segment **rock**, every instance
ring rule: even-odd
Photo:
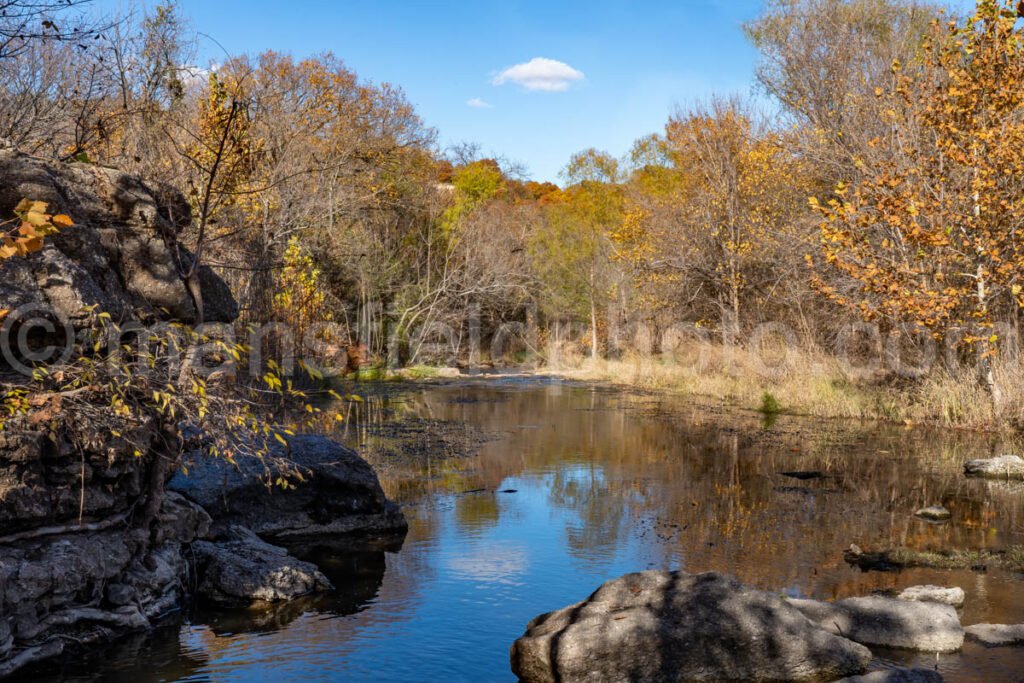
[[[311,593],[331,589],[332,585],[315,565],[294,558],[284,549],[264,542],[252,532],[242,527],[232,526],[225,541],[196,541],[192,547],[196,560],[199,594],[216,602],[229,603],[260,601],[273,602],[293,599]]]
[[[150,423],[136,424],[116,418],[112,413],[105,419],[78,420],[70,411],[62,411],[59,401],[42,406],[28,415],[11,417],[0,434],[0,536],[78,520],[80,513],[86,522],[105,519],[128,510],[143,492],[147,475],[147,460],[133,455],[136,446],[144,449],[158,437],[155,428]],[[48,417],[44,422],[53,429],[41,429],[34,424],[38,417]],[[112,430],[120,433],[121,437],[112,437]]]
[[[907,669],[901,668],[888,669],[872,672],[868,674],[841,679],[838,683],[943,683],[943,677],[935,670],[920,668]]]
[[[179,522],[165,530],[158,527],[160,543],[140,552],[147,531],[127,529],[124,522],[96,531],[64,532],[0,543],[0,678],[36,661],[59,655],[67,644],[86,645],[103,642],[129,631],[148,629],[156,620],[179,605],[183,597],[183,577],[188,576],[182,548],[199,534],[206,514],[200,510],[184,511],[193,505],[171,494],[161,508],[160,517],[180,516]],[[47,646],[56,641],[61,647]]]
[[[55,318],[67,320],[77,328],[88,325],[94,318],[82,309],[91,305],[119,320],[141,317],[194,323],[196,308],[175,264],[174,245],[180,231],[192,221],[188,201],[179,191],[108,168],[86,163],[56,164],[0,147],[0,216],[6,218],[23,197],[46,202],[51,212],[69,215],[76,225],[46,239],[43,250],[23,258],[0,261],[0,308],[14,309],[26,304],[51,311]],[[199,272],[206,321],[231,322],[239,310],[224,281],[207,267]]]
[[[954,608],[948,605],[929,602],[914,602],[879,596],[848,598],[834,603],[799,599],[789,600],[791,604],[811,620],[827,630],[865,645],[875,645],[927,652],[949,653],[959,650],[963,644],[964,632]]]
[[[716,573],[692,575],[680,572],[646,571],[608,581],[583,602],[535,618],[511,648],[511,670],[524,682],[573,682],[731,680],[830,680],[864,671],[872,656],[866,648],[817,627],[778,596],[743,586],[736,579]]]
[[[1003,455],[995,458],[971,460],[964,465],[965,475],[985,478],[1006,479],[1024,479],[1024,459],[1016,455]]]
[[[221,529],[233,524],[247,527],[262,537],[270,539],[294,539],[322,535],[368,535],[373,536],[404,535],[408,526],[398,506],[386,499],[375,472],[357,453],[325,437],[317,436],[296,436],[288,439],[288,449],[275,452],[303,472],[303,480],[287,490],[267,487],[261,478],[265,473],[264,465],[253,459],[240,461],[237,467],[219,459],[201,457],[189,464],[189,475],[178,474],[170,481],[169,488],[180,493],[207,510]]]
[[[952,515],[948,509],[940,505],[936,505],[923,508],[916,511],[915,515],[920,518],[931,521],[945,521],[950,519]]]
[[[907,587],[897,597],[901,600],[923,602],[931,602],[950,605],[954,607],[962,607],[965,601],[965,594],[962,588],[956,587],[951,588],[929,585]]]
[[[133,602],[135,596],[135,592],[130,586],[120,583],[114,583],[107,586],[105,593],[107,601],[111,604],[118,607],[127,605]]]
[[[964,630],[969,638],[990,647],[1024,644],[1024,624],[1009,625],[991,624],[984,623],[967,626]]]

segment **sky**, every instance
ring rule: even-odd
[[[524,164],[530,178],[556,181],[572,153],[594,146],[620,156],[627,153],[635,139],[661,130],[676,106],[686,107],[712,94],[751,94],[757,55],[743,34],[742,23],[759,15],[762,0],[557,0],[449,1],[375,0],[179,0],[180,8],[195,30],[211,37],[202,39],[200,66],[223,59],[225,53],[257,53],[270,49],[301,57],[331,50],[363,79],[400,85],[427,125],[437,130],[440,148],[462,142],[477,142],[484,154]],[[100,3],[113,8],[122,0]]]

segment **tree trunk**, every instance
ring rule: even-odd
[[[204,324],[204,307],[202,294],[198,271],[198,268],[194,268],[185,281],[186,286],[193,301],[196,311],[194,325],[197,326]]]
[[[990,395],[994,410],[998,414],[1002,405],[1002,392],[995,378],[992,357],[995,350],[993,343],[988,340],[981,340],[979,366],[982,380]],[[977,268],[977,297],[979,311],[987,311],[987,291],[982,267],[980,264]],[[981,334],[985,334],[986,330],[982,330]]]

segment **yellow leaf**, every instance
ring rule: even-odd
[[[34,226],[39,227],[47,225],[50,221],[50,217],[49,215],[34,211],[30,211],[25,216],[25,221]]]

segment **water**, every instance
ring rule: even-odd
[[[1024,543],[1024,490],[1004,484],[963,479],[961,462],[998,453],[1008,445],[991,436],[788,418],[766,425],[757,416],[670,398],[548,381],[508,380],[392,388],[354,408],[340,437],[359,447],[378,468],[388,494],[403,503],[411,528],[402,548],[306,547],[295,552],[318,562],[339,590],[269,610],[191,611],[176,622],[52,674],[68,680],[157,681],[512,681],[507,649],[533,616],[583,599],[606,579],[643,568],[727,571],[752,585],[790,595],[834,599],[923,583],[961,586],[968,594],[962,622],[1024,623],[1024,577],[994,568],[984,572],[915,569],[896,573],[862,572],[844,563],[841,551],[853,542],[868,550],[887,547],[1000,549]],[[947,681],[1024,681],[1024,648],[985,649],[968,643],[960,654],[936,656],[876,650],[876,666],[903,664],[937,666]],[[940,502],[953,511],[954,521],[936,526],[913,518],[916,509]],[[780,472],[815,470],[827,476],[807,481],[784,476]]]

